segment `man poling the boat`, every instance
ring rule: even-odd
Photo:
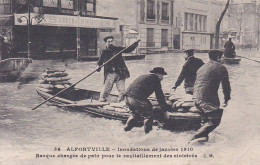
[[[220,103],[218,95],[218,89],[221,82],[223,90],[224,96],[224,102],[223,106],[225,107],[231,98],[230,96],[231,90],[228,73],[226,67],[218,62],[223,53],[222,51],[218,50],[211,50],[209,54],[210,61],[202,66],[197,72],[197,77],[195,82],[194,89],[193,99],[196,107],[200,112],[201,117],[204,123],[201,127],[192,138],[191,141],[195,140],[195,139],[199,140],[200,139],[204,141],[208,141],[208,134],[214,130],[220,123],[223,112],[224,111],[218,107],[220,107]]]
[[[119,55],[127,49],[137,44],[136,43],[136,42],[138,43],[142,40],[137,40],[137,41],[129,46],[121,50],[107,61],[105,62],[100,66],[99,66],[93,71],[86,76],[81,79],[75,83],[68,87],[62,90],[51,97],[47,99],[43,102],[31,109],[34,110],[36,109],[50,100],[56,97],[60,94],[69,89],[73,87],[90,76],[96,72],[96,71],[100,71],[101,68],[106,65],[113,60]]]
[[[125,91],[125,79],[129,78],[130,74],[122,56],[121,52],[115,59],[104,66],[104,85],[102,91],[100,95],[100,101],[103,102],[107,101],[107,97],[110,93],[115,82],[117,89],[119,93],[119,102],[123,100],[123,94]],[[114,37],[112,36],[108,36],[104,38],[105,45],[106,43],[106,48],[103,50],[101,55],[97,63],[98,67],[109,60],[110,59],[116,54],[125,48],[126,47],[122,47],[114,46],[112,43],[114,39]],[[122,53],[129,53],[131,52],[137,47],[140,40],[139,40],[134,43],[134,44],[123,51]]]
[[[184,65],[183,66],[182,70],[176,82],[174,87],[172,89],[176,90],[176,89],[183,81],[183,79],[185,83],[184,84],[186,94],[193,94],[193,89],[194,83],[196,79],[196,73],[197,71],[204,63],[201,59],[197,58],[194,57],[194,49],[190,49],[183,51],[185,52],[184,57],[186,61]]]
[[[156,97],[162,111],[165,112],[170,108],[166,103],[164,94],[162,90],[161,83],[162,79],[163,81],[163,76],[167,74],[162,67],[155,67],[150,72],[150,74],[140,76],[132,82],[128,88],[125,93],[125,98],[126,104],[129,108],[132,114],[128,119],[126,125],[127,126],[123,129],[126,131],[130,131],[135,125],[140,117],[144,117],[144,127],[145,133],[149,133],[152,128],[152,126],[155,115],[152,105],[148,98],[154,91],[156,96]]]

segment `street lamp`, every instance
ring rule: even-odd
[[[31,41],[30,40],[30,27],[32,24],[32,20],[33,18],[38,22],[36,23],[40,23],[44,18],[43,15],[38,15],[36,16],[31,18],[30,6],[34,7],[31,4],[31,0],[27,0],[26,3],[27,3],[28,17],[24,16],[22,16],[19,18],[17,18],[17,20],[20,24],[22,22],[22,18],[25,18],[27,22],[27,47],[28,50],[27,55],[29,59],[31,55],[30,48]]]

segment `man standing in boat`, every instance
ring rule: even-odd
[[[145,133],[149,133],[150,130],[152,130],[152,126],[155,115],[155,111],[154,111],[151,103],[148,99],[149,96],[154,92],[155,92],[156,97],[162,111],[160,112],[165,112],[169,107],[166,103],[164,94],[162,90],[161,83],[162,79],[163,81],[163,76],[167,74],[162,67],[157,67],[150,71],[150,74],[140,76],[132,82],[126,91],[125,96],[126,105],[128,106],[132,114],[129,118],[124,129],[126,131],[130,131],[135,125],[140,117],[144,117],[144,125]]]
[[[104,85],[102,90],[100,94],[100,99],[99,101],[103,102],[107,101],[107,97],[110,93],[115,82],[117,89],[119,93],[119,102],[122,101],[124,92],[125,92],[125,79],[129,78],[130,74],[122,56],[122,53],[115,58],[107,64],[104,67]],[[97,63],[98,67],[102,65],[102,64],[106,62],[119,52],[125,48],[126,47],[120,47],[112,45],[114,38],[113,36],[108,36],[104,38],[105,46],[107,47],[103,50],[101,55]],[[123,53],[129,53],[131,52],[137,47],[140,40],[138,40],[133,45],[126,49]]]
[[[227,58],[234,58],[236,54],[235,51],[235,46],[232,41],[232,40],[231,36],[228,41],[224,44],[225,51],[224,52],[224,56]]]
[[[197,58],[194,57],[194,49],[189,49],[184,51],[185,52],[184,57],[186,61],[178,78],[176,82],[174,87],[172,89],[176,90],[176,89],[183,81],[184,79],[184,85],[186,94],[193,94],[193,89],[194,83],[196,79],[196,73],[197,71],[204,63],[201,59]]]
[[[196,107],[199,111],[201,116],[204,123],[191,140],[200,139],[204,141],[208,141],[208,134],[214,130],[220,123],[223,112],[224,111],[218,107],[220,107],[220,103],[218,95],[218,89],[221,82],[223,90],[224,96],[224,102],[223,106],[225,107],[231,98],[230,96],[231,90],[229,79],[228,72],[225,66],[219,63],[218,61],[223,54],[223,52],[219,50],[211,50],[209,54],[210,61],[202,66],[197,72],[197,77],[195,82],[194,89],[193,99]]]
[[[8,56],[7,45],[6,45],[4,36],[0,35],[0,60],[3,60],[8,58]]]

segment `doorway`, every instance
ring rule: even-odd
[[[97,30],[95,29],[87,29],[81,28],[80,31],[80,56],[84,58],[84,57],[91,56],[97,56]]]

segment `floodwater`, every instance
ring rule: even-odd
[[[177,132],[173,132],[161,129],[155,126],[149,134],[145,134],[143,128],[135,128],[131,131],[126,133],[122,130],[124,126],[121,122],[102,118],[94,118],[85,113],[64,111],[56,107],[45,104],[33,111],[31,109],[43,101],[37,94],[35,90],[42,73],[48,68],[66,69],[72,79],[71,82],[76,82],[95,69],[96,62],[78,62],[74,60],[43,60],[39,61],[35,60],[28,67],[17,83],[0,83],[0,164],[4,165],[15,164],[13,165],[44,164],[123,164],[130,163],[143,164],[149,162],[149,164],[169,164],[171,163],[182,164],[256,164],[260,162],[259,158],[260,124],[259,120],[260,90],[259,82],[260,78],[259,70],[260,64],[246,59],[242,59],[240,64],[236,65],[226,65],[229,72],[232,91],[231,96],[231,100],[225,109],[220,126],[212,132],[208,143],[201,145],[187,145],[188,140],[192,137],[195,131]],[[143,60],[125,61],[130,71],[131,76],[126,82],[126,87],[136,78],[140,75],[148,73],[153,67],[160,66],[164,67],[168,75],[162,82],[163,92],[168,92],[173,87],[184,61],[182,54],[169,54],[149,55]],[[178,151],[170,151],[138,152],[144,154],[150,153],[157,154],[189,154],[197,155],[197,158],[131,158],[101,158],[101,155],[92,155],[91,159],[85,158],[36,158],[36,154],[68,154],[73,155],[102,153],[106,151],[92,152],[67,151],[67,147],[109,147],[116,150],[105,153],[108,154],[126,154],[130,152],[119,152],[117,147],[124,148],[136,147],[143,148],[165,148],[178,149]],[[97,90],[101,90],[103,82],[103,72],[93,74],[76,87]],[[260,52],[252,51],[238,51],[238,54],[245,57],[260,61]],[[205,62],[209,61],[207,54],[196,54],[195,56],[201,58]],[[176,93],[180,95],[184,93],[183,85],[177,88]],[[223,103],[222,88],[220,91],[220,98]],[[190,149],[190,151],[181,151],[182,148]],[[115,89],[111,92],[117,93]],[[54,150],[60,148],[59,152]]]

